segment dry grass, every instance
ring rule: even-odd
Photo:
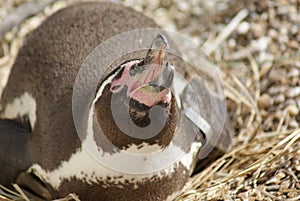
[[[202,172],[194,176],[185,187],[176,200],[300,200],[300,112],[300,24],[300,4],[298,0],[289,1],[285,0],[241,1],[212,1],[206,2],[198,0],[186,2],[180,1],[160,1],[156,0],[147,2],[129,0],[124,3],[133,6],[138,10],[142,10],[148,15],[155,19],[165,28],[181,32],[189,36],[198,44],[210,49],[206,49],[212,59],[222,70],[222,75],[225,92],[228,102],[229,115],[232,120],[234,131],[234,138],[233,149]],[[7,34],[1,42],[0,57],[0,93],[5,84],[9,69],[13,61],[25,35],[55,10],[66,5],[66,1],[61,1],[47,8],[41,13],[27,20]],[[10,11],[9,3],[4,3],[0,9],[0,19],[6,5]],[[10,195],[20,197],[20,193],[11,192]],[[243,8],[247,13],[238,14]],[[0,200],[4,200],[6,195],[2,195]]]

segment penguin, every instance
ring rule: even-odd
[[[170,42],[162,33],[155,36],[147,51],[143,51],[136,55],[130,54],[110,66],[99,66],[107,70],[105,76],[101,77],[88,109],[81,122],[84,140],[82,140],[75,125],[72,113],[72,102],[73,88],[79,69],[93,49],[111,37],[134,29],[155,28],[159,27],[152,19],[128,7],[110,2],[84,2],[62,9],[44,21],[38,28],[28,35],[14,62],[7,85],[1,98],[0,125],[0,168],[4,176],[0,178],[0,183],[8,187],[13,183],[17,183],[32,200],[49,200],[61,198],[73,192],[82,200],[171,200],[183,187],[195,168],[200,150],[205,141],[203,134],[188,118],[182,120],[176,99],[172,89],[174,74],[178,67],[166,54]],[[115,161],[121,160],[124,152],[134,154],[146,154],[146,157],[137,166],[125,161],[121,166],[135,170],[148,170],[150,166],[160,165],[161,161],[148,158],[147,154],[159,152],[163,153],[166,158],[171,157],[176,151],[183,153],[181,158],[168,166],[156,171],[137,174],[117,170],[98,161],[92,154],[104,156],[104,159]],[[164,123],[156,136],[150,136],[155,127],[150,125],[156,122],[157,124]],[[183,149],[179,142],[192,140],[188,149]],[[224,150],[230,146],[230,135],[226,131],[225,136],[227,142]],[[189,139],[188,131],[197,133],[196,139]],[[87,149],[84,142],[95,148],[93,153]],[[116,45],[115,50],[123,48],[121,43]],[[122,122],[121,126],[115,121],[116,117]],[[114,146],[107,146],[107,142]]]

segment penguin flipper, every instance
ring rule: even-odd
[[[33,152],[32,150],[29,150],[29,142],[31,134],[30,126],[26,126],[26,124],[14,120],[0,119],[0,167],[1,173],[0,180],[0,184],[8,187],[12,188],[11,184],[16,183],[28,197],[32,200],[38,201],[45,200],[53,200],[49,190],[46,187],[37,177],[30,173],[26,172],[31,165],[35,162],[31,160]]]
[[[46,186],[47,185],[43,184],[41,180],[37,177],[31,173],[26,172],[22,172],[17,178],[16,180],[16,184],[18,184],[23,191],[30,199],[36,201],[45,200],[49,201],[54,199],[53,198],[50,192]]]
[[[15,180],[19,173],[29,168],[31,164],[30,156],[28,155],[28,151],[29,151],[27,146],[30,135],[30,131],[20,123],[16,121],[12,120],[0,119],[0,171],[1,169],[0,184],[11,188],[11,185]]]

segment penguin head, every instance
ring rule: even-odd
[[[130,98],[129,108],[131,117],[136,125],[144,127],[150,125],[149,111],[154,105],[159,105],[169,110],[172,97],[171,89],[174,75],[174,67],[164,60],[165,52],[168,47],[168,43],[165,37],[160,34],[154,40],[144,59],[131,61],[127,62],[123,64],[118,74],[114,77],[110,87],[110,92],[115,94],[125,90],[128,98]]]
[[[95,112],[97,119],[99,125],[104,134],[112,143],[120,148],[127,148],[133,144],[140,145],[138,144],[147,143],[151,145],[158,144],[162,147],[167,146],[172,139],[177,123],[177,108],[175,99],[171,89],[173,84],[174,71],[174,66],[166,57],[169,45],[167,40],[163,35],[159,34],[153,41],[149,49],[143,58],[135,58],[124,62],[113,71],[107,77],[101,84],[99,89],[103,89],[95,104]]]

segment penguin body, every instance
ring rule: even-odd
[[[0,178],[0,182],[8,185],[17,181],[21,187],[37,194],[44,199],[51,199],[63,197],[72,192],[76,193],[81,200],[165,200],[181,189],[186,182],[191,172],[194,161],[201,146],[201,142],[194,142],[189,150],[182,150],[169,140],[175,132],[181,133],[180,129],[195,129],[187,119],[186,128],[175,128],[177,119],[171,117],[172,113],[176,113],[176,103],[173,96],[166,94],[165,99],[152,102],[133,103],[132,107],[137,118],[145,111],[142,106],[157,104],[165,105],[166,99],[169,105],[166,113],[168,126],[158,137],[147,140],[135,140],[131,137],[125,137],[117,133],[108,133],[107,137],[118,147],[123,150],[135,153],[163,150],[167,146],[184,154],[179,160],[164,169],[153,173],[136,175],[118,172],[96,161],[84,147],[78,136],[74,125],[72,113],[72,97],[73,87],[78,70],[90,52],[101,43],[114,35],[135,29],[158,27],[151,19],[129,8],[113,3],[103,2],[99,3],[83,3],[72,6],[59,11],[48,19],[28,36],[15,61],[8,82],[1,99],[2,107],[0,124],[3,128],[0,132],[0,146],[4,143],[11,143],[10,149],[0,151],[0,168],[8,171],[6,179]],[[121,69],[115,69],[109,72],[105,80],[100,82],[98,90],[94,97],[102,96],[94,101],[88,115],[91,121],[105,125],[109,124],[105,119],[109,113],[106,109],[105,93],[111,96],[114,92],[111,88],[114,82],[119,83],[114,73],[118,73]],[[157,90],[157,86],[134,86],[135,93],[130,93],[129,98],[137,98],[148,88]],[[9,166],[13,157],[15,161],[22,158],[21,165]],[[87,125],[87,139],[91,139],[88,130],[93,129],[93,125]],[[34,178],[43,184],[34,189],[35,184]],[[109,150],[109,157],[118,157],[118,153],[114,153]],[[129,93],[129,84],[127,83],[124,94]],[[26,179],[30,174],[34,179]],[[158,92],[165,93],[164,89]],[[116,51],[122,47],[116,47]],[[12,135],[10,139],[6,135]]]

